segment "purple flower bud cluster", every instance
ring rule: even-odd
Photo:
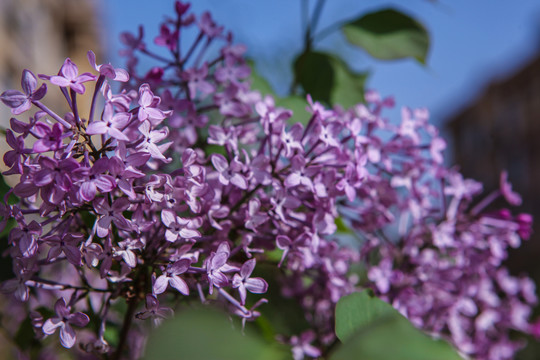
[[[70,111],[62,116],[41,101],[48,90],[29,69],[23,72],[22,91],[5,91],[0,98],[17,116],[26,112],[28,121],[13,118],[5,138],[12,149],[3,156],[9,170],[3,174],[17,176],[18,184],[7,194],[1,212],[5,222],[12,217],[16,223],[9,235],[15,278],[2,284],[2,292],[13,294],[29,310],[54,309],[54,314],[33,322],[36,332],[45,337],[59,331],[61,345],[70,349],[77,341],[75,328],[87,327],[80,347],[91,353],[138,358],[139,347],[125,347],[148,330],[145,320],[151,318],[155,325],[173,313],[171,308],[195,301],[219,305],[246,322],[260,317],[269,283],[258,274],[257,263],[271,264],[281,269],[282,295],[297,299],[311,328],[288,339],[296,359],[318,356],[335,340],[333,310],[340,297],[369,285],[423,329],[449,338],[463,352],[481,359],[509,359],[518,346],[507,337],[510,329],[529,331],[529,312],[536,300],[530,279],[511,277],[502,265],[508,246],[515,247],[530,234],[531,217],[504,212],[483,213],[486,204],[501,193],[514,205],[519,199],[502,175],[501,191],[470,208],[481,186],[442,165],[445,144],[423,109],[403,109],[401,123],[392,124],[381,113],[394,102],[367,91],[366,102],[347,109],[326,107],[308,97],[309,122],[295,123],[293,112],[276,106],[273,99],[252,90],[243,46],[233,44],[232,37],[205,12],[200,18],[188,13],[189,5],[176,1],[176,18],[166,19],[153,43],[169,52],[168,58],[148,49],[141,26],[138,35],[122,34],[129,71],[98,64],[92,51],[87,56],[96,74],[79,74],[77,66],[68,58],[57,75],[39,77],[60,90]],[[341,224],[350,228],[362,246],[347,246],[337,227]],[[140,54],[160,63],[141,76],[136,70]],[[350,267],[361,262],[368,268],[369,284],[361,284]],[[192,27],[199,33],[189,47],[180,44],[182,32]],[[119,339],[116,349],[106,343],[105,329],[116,329]],[[13,205],[6,201],[11,193],[20,199]],[[88,113],[82,113],[81,101],[91,104]],[[116,81],[124,83],[121,92],[114,91]],[[128,304],[122,313],[117,304]],[[221,44],[219,53],[211,50]]]

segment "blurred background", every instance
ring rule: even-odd
[[[366,88],[378,90],[383,96],[393,95],[396,100],[396,110],[386,114],[397,119],[400,106],[427,107],[432,115],[432,121],[440,127],[449,144],[447,151],[448,164],[457,164],[465,176],[484,182],[486,192],[497,188],[501,170],[508,170],[510,180],[524,200],[520,211],[531,213],[540,220],[540,164],[540,2],[536,0],[505,1],[489,0],[424,0],[394,1],[372,0],[328,0],[321,14],[319,30],[373,10],[392,6],[416,18],[428,29],[431,37],[431,47],[425,66],[412,60],[380,61],[347,44],[340,32],[334,32],[315,45],[317,49],[340,54],[355,71],[369,71]],[[24,68],[32,69],[34,73],[55,74],[67,56],[71,57],[83,73],[90,70],[85,53],[91,49],[97,54],[98,63],[109,62],[121,67],[124,61],[118,54],[121,44],[118,37],[123,30],[136,33],[139,24],[145,24],[145,38],[149,44],[158,33],[158,24],[165,15],[173,11],[174,0],[0,0],[0,90],[20,88],[20,75]],[[254,60],[256,71],[266,78],[278,95],[286,95],[292,80],[292,63],[303,47],[302,11],[301,0],[248,1],[244,0],[193,0],[192,10],[198,14],[209,10],[217,23],[234,33],[236,41],[247,45],[249,57]],[[540,284],[540,221],[536,220],[533,238],[513,253],[508,262],[513,274],[527,272]],[[7,127],[11,114],[3,105],[0,109],[0,126]],[[534,350],[538,345],[532,344],[520,359],[537,359],[540,352]],[[1,152],[5,151],[5,141],[1,141]]]

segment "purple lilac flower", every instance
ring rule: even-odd
[[[113,80],[124,82],[129,81],[129,75],[127,71],[123,69],[118,68],[114,68],[111,64],[99,64],[101,65],[96,64],[96,58],[94,52],[90,50],[87,54],[88,59],[91,66],[102,75]]]
[[[168,285],[170,285],[182,294],[187,296],[189,293],[189,288],[186,282],[178,275],[185,273],[188,269],[191,263],[190,259],[181,259],[172,264],[167,266],[162,275],[158,276],[153,285],[153,290],[154,294],[161,294],[166,290]]]
[[[66,306],[65,300],[61,298],[55,303],[54,309],[56,316],[45,321],[42,327],[42,331],[47,335],[52,335],[60,327],[60,340],[62,345],[67,348],[72,348],[76,341],[76,335],[72,325],[80,327],[86,326],[89,322],[88,316],[81,312],[71,313],[70,308]]]
[[[536,323],[530,320],[531,309],[537,300],[531,279],[511,275],[503,265],[509,249],[517,247],[531,235],[532,216],[504,210],[485,212],[486,206],[501,195],[512,205],[520,201],[503,173],[500,189],[476,202],[483,186],[442,165],[444,144],[436,128],[428,123],[428,110],[403,108],[401,121],[389,121],[383,111],[395,103],[373,91],[365,92],[366,103],[347,108],[327,108],[307,96],[307,110],[312,116],[306,125],[295,123],[297,114],[275,106],[275,100],[250,89],[244,46],[235,44],[208,13],[198,17],[188,12],[190,6],[176,1],[172,19],[164,21],[156,41],[172,50],[165,56],[146,45],[142,26],[137,35],[122,34],[130,81],[117,93],[113,82],[129,80],[127,73],[108,64],[97,65],[93,52],[87,55],[97,75],[79,74],[76,65],[67,58],[57,77],[42,76],[65,94],[70,111],[61,117],[46,106],[45,89],[29,71],[23,72],[22,91],[6,91],[0,98],[14,113],[35,110],[28,118],[11,120],[6,140],[12,149],[3,156],[9,173],[19,175],[12,192],[19,201],[0,205],[1,227],[10,218],[15,219],[6,254],[12,257],[15,278],[2,283],[1,291],[15,296],[14,304],[31,312],[39,337],[59,329],[68,346],[76,341],[71,326],[89,322],[76,312],[93,309],[92,323],[78,339],[83,350],[113,352],[125,358],[139,358],[141,347],[121,344],[144,343],[142,320],[125,331],[117,350],[104,342],[105,329],[121,330],[125,325],[115,303],[125,300],[140,320],[151,318],[156,322],[172,313],[167,305],[174,296],[179,305],[195,300],[216,302],[246,323],[265,313],[267,279],[251,276],[263,264],[281,267],[279,279],[282,294],[297,301],[309,327],[284,342],[290,344],[295,358],[317,357],[335,340],[333,308],[342,296],[369,287],[426,332],[449,339],[461,352],[481,360],[510,359],[521,345],[507,334],[511,331],[537,333]],[[83,95],[86,81],[96,86],[88,116],[77,105],[75,94]],[[344,247],[336,237],[340,223],[361,240],[360,248]],[[195,24],[200,33],[186,49],[179,47],[176,34]],[[53,307],[55,300],[70,293],[69,307],[58,299],[56,315],[47,321],[36,310]],[[161,61],[142,74],[135,69],[142,55]],[[361,262],[366,266],[367,281],[350,273],[351,265]],[[247,291],[258,299],[248,308]],[[219,51],[209,51],[208,47],[221,44]],[[16,334],[18,323],[9,330]]]
[[[90,73],[87,72],[79,75],[78,68],[71,60],[72,59],[67,58],[64,63],[60,70],[58,75],[51,76],[41,75],[39,77],[48,80],[53,84],[62,87],[68,87],[74,91],[79,94],[84,94],[85,90],[83,83],[96,80],[96,77]]]
[[[11,112],[15,115],[18,115],[30,109],[32,101],[39,101],[45,96],[47,89],[46,84],[43,84],[37,89],[37,78],[30,70],[24,69],[21,81],[21,86],[24,92],[24,93],[14,90],[10,90],[3,92],[0,96],[0,100],[6,105],[11,108]]]
[[[232,280],[232,287],[237,288],[239,292],[242,305],[244,305],[248,291],[252,293],[261,294],[266,292],[268,288],[268,285],[265,280],[259,277],[255,278],[250,277],[255,267],[256,263],[256,259],[250,259],[244,263],[240,269],[239,273],[235,274]]]

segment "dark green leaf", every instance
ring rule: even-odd
[[[166,322],[151,333],[145,355],[146,360],[174,360],[178,359],[205,360],[215,359],[224,360],[251,359],[262,360],[283,359],[284,355],[280,348],[269,344],[254,335],[247,332],[244,336],[238,328],[234,328],[228,317],[207,307],[203,308],[191,308],[180,313],[173,319]]]
[[[268,303],[264,304],[259,310],[262,314],[262,318],[269,323],[274,332],[274,337],[278,334],[288,336],[294,335],[302,332],[309,326],[305,318],[304,313],[299,303],[294,299],[284,297],[281,292],[282,284],[279,282],[283,281],[281,271],[276,265],[257,264],[256,270],[257,274],[254,276],[259,276],[268,281],[268,290],[265,294],[265,298],[268,299]],[[281,254],[277,260],[278,262],[281,257]],[[283,251],[279,250],[280,253]]]
[[[413,58],[424,64],[426,59],[430,44],[429,34],[423,25],[411,17],[393,9],[386,9],[367,14],[344,25],[342,29],[348,41],[357,46],[361,47],[375,58],[387,60],[407,58]]]
[[[332,355],[329,360],[443,360],[457,360],[462,359],[446,341],[433,339],[414,327],[411,323],[388,304],[364,291],[344,297],[338,303],[336,310],[336,332],[339,338],[344,341]]]
[[[330,103],[331,93],[335,83],[335,70],[333,66],[331,57],[328,54],[316,52],[307,52],[309,53],[304,53],[295,60],[294,65],[294,70],[297,82],[301,85],[304,91],[312,96],[314,100]]]
[[[330,105],[340,105],[346,108],[363,101],[364,87],[365,81],[367,77],[367,73],[355,73],[351,71],[345,62],[339,58],[330,54],[315,52],[307,52],[296,59],[294,67],[296,78],[306,94],[310,94],[314,100],[323,102]]]
[[[21,324],[14,337],[14,341],[18,348],[23,349],[41,348],[41,343],[36,339],[34,330],[32,324],[31,320],[28,316]]]

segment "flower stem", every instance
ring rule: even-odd
[[[127,300],[128,304],[128,308],[125,314],[123,323],[121,331],[119,336],[119,340],[116,351],[112,356],[111,360],[120,360],[122,356],[123,351],[127,341],[128,334],[131,328],[132,321],[134,317],[135,313],[139,300],[137,297]]]

